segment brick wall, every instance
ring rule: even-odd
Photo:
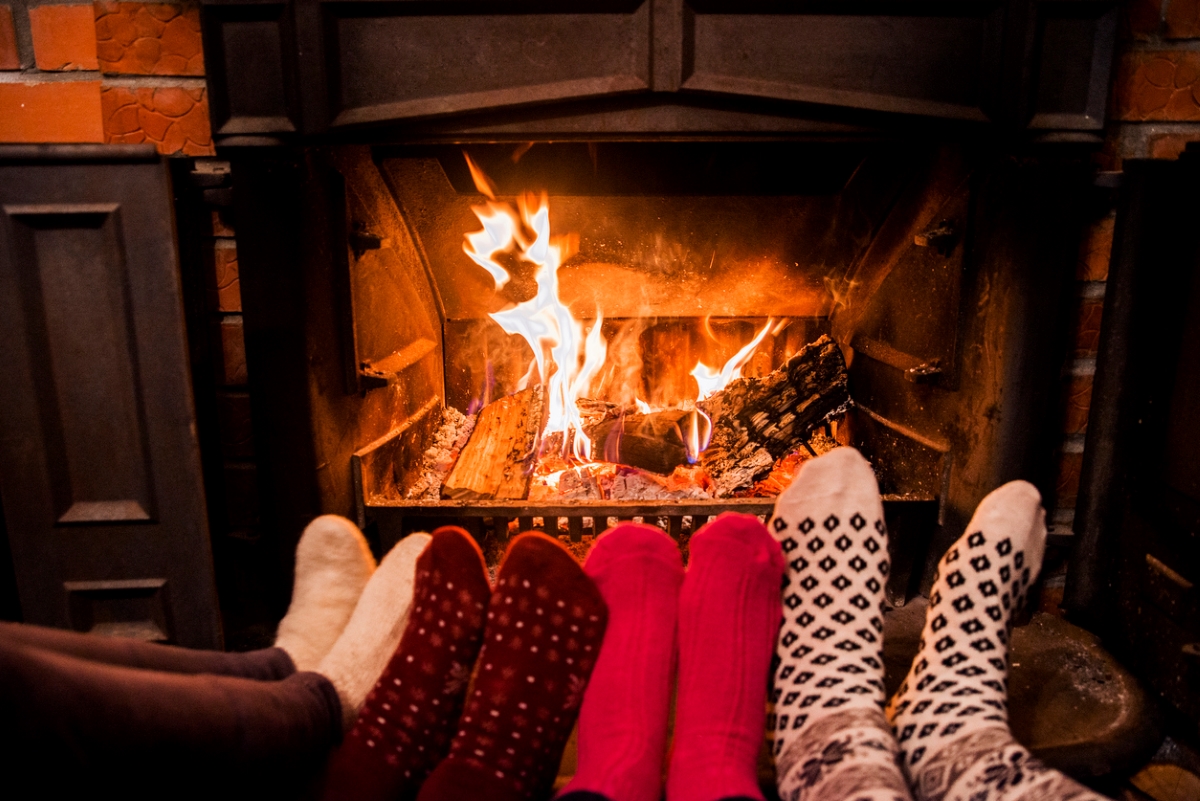
[[[1119,171],[1125,159],[1177,159],[1189,142],[1200,142],[1200,0],[1129,0],[1124,4],[1109,107],[1109,123],[1105,144],[1095,158],[1098,170]],[[1052,517],[1051,533],[1072,533],[1103,306],[1116,211],[1112,206],[1097,206],[1084,236],[1076,269],[1077,292],[1071,356],[1063,372],[1063,435],[1059,458],[1058,485]],[[1047,577],[1043,606],[1055,607],[1061,598],[1062,575]]]
[[[0,3],[0,143],[153,143],[166,155],[210,156],[215,154],[209,122],[198,6],[191,5],[112,2],[78,3],[42,3],[30,1]]]

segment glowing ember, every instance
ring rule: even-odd
[[[568,242],[563,239],[551,240],[548,199],[544,193],[531,210],[532,199],[522,199],[519,212],[510,205],[493,200],[472,209],[484,227],[482,231],[467,234],[464,250],[475,262],[491,273],[498,290],[508,282],[510,275],[494,258],[499,253],[512,252],[520,259],[536,265],[537,292],[532,298],[490,315],[507,333],[520,335],[530,345],[538,375],[547,388],[548,420],[543,435],[562,433],[562,455],[573,454],[576,459],[585,462],[591,460],[591,442],[584,432],[583,423],[576,401],[587,389],[606,358],[607,346],[602,334],[603,319],[600,311],[585,339],[582,327],[559,298],[557,270],[567,256]],[[494,190],[485,175],[467,158],[477,187],[485,194],[494,197]]]
[[[766,324],[753,340],[731,357],[719,371],[700,362],[697,363],[691,374],[696,379],[699,386],[699,394],[697,400],[703,400],[723,389],[731,382],[741,376],[741,371],[772,327],[774,320],[769,318]]]

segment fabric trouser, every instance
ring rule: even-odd
[[[297,673],[287,653],[275,648],[246,653],[202,651],[80,634],[19,624],[0,624],[0,769],[15,798],[67,791],[91,791],[112,787],[127,797],[210,797],[249,796],[300,797],[324,765],[327,753],[341,738],[341,710],[336,691],[325,677],[311,672]]]

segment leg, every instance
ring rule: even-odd
[[[667,796],[674,801],[711,801],[722,798],[762,799],[756,772],[757,756],[763,743],[767,689],[772,648],[781,620],[779,588],[785,564],[779,546],[756,517],[727,513],[700,530],[690,541],[690,564],[679,595],[679,670],[674,747],[667,778]]]
[[[943,557],[930,596],[921,648],[910,671],[887,710],[901,747],[902,763],[917,801],[964,799],[975,801],[1030,801],[1037,799],[1094,801],[1100,797],[1055,770],[1047,768],[1012,738],[1007,723],[1007,673],[1008,641],[1013,615],[1023,605],[1028,587],[1042,565],[1046,532],[1039,494],[1032,485],[1017,480],[1001,487],[983,499],[965,533]]]
[[[852,448],[840,448],[806,464],[778,500],[770,526],[789,560],[783,592],[785,619],[777,645],[778,666],[773,685],[777,781],[780,797],[789,801],[860,801],[905,801],[909,796],[905,778],[898,765],[898,749],[883,712],[884,697],[882,647],[884,583],[888,572],[887,535],[878,488],[870,464]]]
[[[419,792],[418,801],[461,801],[472,798],[493,801],[526,801],[548,796],[604,636],[608,612],[599,591],[569,553],[557,541],[540,534],[526,533],[514,539],[508,550],[489,603],[483,643],[476,666],[474,682],[449,753],[429,777]]]
[[[434,532],[430,543],[417,560],[413,611],[398,647],[368,697],[354,726],[330,761],[324,784],[325,801],[395,801],[414,798],[423,781],[448,751],[482,639],[485,609],[491,593],[485,561],[475,541],[459,527],[443,527]]]
[[[584,568],[600,590],[610,613],[603,645],[580,712],[578,743],[578,766],[574,778],[559,797],[560,801],[591,801],[605,797],[622,801],[660,801],[662,794],[662,770],[665,753],[671,686],[674,670],[679,591],[684,575],[678,545],[655,527],[626,522],[603,534],[589,553]]]
[[[362,592],[344,629],[328,653],[314,670],[329,679],[336,689],[341,701],[344,729],[349,730],[356,720],[366,698],[395,651],[408,621],[413,599],[417,560],[432,538],[428,534],[416,533],[406,537],[394,546],[384,558]]]
[[[13,646],[38,649],[104,664],[183,674],[204,674],[234,676],[267,681],[285,678],[296,671],[286,652],[278,648],[265,649],[243,653],[195,650],[122,638],[98,636],[25,624],[0,623],[0,642]]]
[[[0,754],[4,754],[6,781],[12,786],[36,787],[49,796],[107,788],[119,789],[124,796],[161,796],[164,786],[187,796],[281,787],[297,790],[340,736],[340,707],[336,692],[327,680],[313,673],[298,673],[279,681],[264,682],[228,676],[184,675],[100,664],[57,653],[6,644],[0,645],[0,717]]]

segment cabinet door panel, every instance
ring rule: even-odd
[[[23,617],[27,622],[105,633],[118,633],[202,647],[221,645],[184,329],[170,190],[165,166],[152,148],[70,147],[0,148],[0,488]]]

